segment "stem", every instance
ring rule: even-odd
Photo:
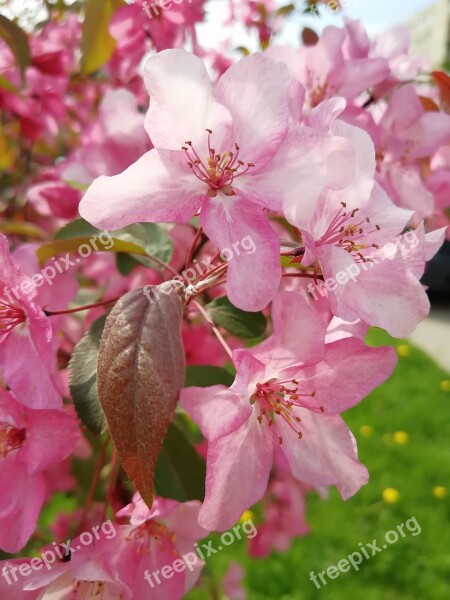
[[[187,269],[191,262],[194,254],[195,249],[200,239],[203,234],[203,229],[204,228],[200,227],[197,232],[195,236],[190,249],[188,253],[187,259],[185,265],[185,269]]]
[[[121,298],[117,297],[112,299],[103,301],[89,305],[72,309],[68,309],[60,311],[50,311],[44,310],[45,316],[52,316],[70,314],[98,307],[116,302]]]
[[[230,358],[232,358],[232,351],[225,340],[220,332],[202,305],[195,300],[193,300],[193,304],[194,303],[198,310],[208,323],[211,327],[218,340],[226,351]]]
[[[113,493],[116,482],[118,471],[119,464],[117,458],[117,452],[115,448],[113,449],[111,460],[111,471],[107,494],[105,499],[102,518],[102,522],[106,520],[107,511],[108,507],[111,503]]]
[[[94,496],[98,483],[105,458],[107,449],[110,439],[108,435],[102,447],[100,455],[97,464],[93,479],[91,485],[86,503],[79,525],[77,533],[78,534],[82,532],[87,515],[92,503]]]
[[[168,264],[154,256],[146,254],[145,257],[151,260],[157,264],[161,267],[166,269],[171,272],[174,276],[178,276],[179,274],[172,266]]]
[[[316,280],[319,279],[323,280],[323,276],[318,276],[312,273],[284,273],[283,272],[282,277],[292,277],[307,278],[311,278]]]

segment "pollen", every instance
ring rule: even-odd
[[[341,207],[329,225],[325,232],[318,241],[317,245],[329,244],[335,245],[344,249],[355,258],[357,262],[370,262],[372,259],[364,254],[368,250],[378,250],[379,246],[375,243],[370,243],[367,238],[373,233],[381,230],[380,226],[372,223],[369,217],[361,219],[357,216],[360,210],[358,207],[350,211],[346,210],[348,205],[344,202],[341,202]]]
[[[5,422],[0,422],[0,458],[4,459],[12,451],[20,449],[26,438],[26,429],[22,428],[17,428],[10,424]]]
[[[300,429],[301,418],[295,414],[295,407],[303,407],[302,398],[311,397],[315,396],[316,392],[306,393],[299,393],[299,382],[295,379],[279,381],[275,377],[265,382],[256,384],[256,390],[251,396],[250,401],[251,405],[258,404],[259,410],[258,421],[261,426],[265,424],[270,427],[275,423],[275,419],[279,417],[284,420],[295,433],[298,439],[302,439],[303,435]],[[282,446],[283,442],[282,436],[278,436],[278,444]],[[323,413],[323,406],[318,409]]]
[[[188,140],[182,148],[186,156],[188,166],[196,177],[207,185],[208,189],[207,193],[210,198],[215,198],[220,191],[227,196],[234,196],[236,193],[232,186],[234,180],[246,174],[251,168],[255,167],[254,163],[249,162],[246,164],[239,158],[240,150],[239,144],[235,143],[233,150],[225,151],[217,153],[215,148],[212,147],[211,143],[212,129],[206,129],[208,136],[208,156],[203,160],[194,148],[192,141]]]

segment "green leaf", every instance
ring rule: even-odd
[[[138,262],[154,269],[160,269],[159,265],[150,259],[151,255],[166,263],[171,259],[173,252],[173,242],[166,230],[163,226],[151,223],[137,223],[122,229],[109,232],[101,231],[82,219],[78,219],[65,226],[55,235],[53,240],[40,247],[36,253],[41,264],[58,255],[68,252],[77,252],[81,245],[86,244],[91,246],[95,250],[92,240],[98,240],[98,250],[119,253],[133,254]],[[107,236],[106,242],[102,241]]]
[[[82,32],[81,49],[81,71],[86,74],[91,74],[99,69],[110,60],[116,46],[116,41],[109,32],[109,25],[112,17],[117,9],[124,5],[123,0],[87,0]]]
[[[128,276],[139,263],[131,255],[124,253],[118,253],[116,256],[116,265],[118,270],[120,274],[124,276]]]
[[[132,243],[144,249],[147,255],[155,257],[166,263],[171,260],[173,253],[173,242],[167,231],[163,226],[152,223],[137,223],[116,231],[112,231],[111,235],[114,239],[118,239]],[[136,259],[144,264],[153,268],[158,268],[155,264],[143,256],[137,256]]]
[[[53,239],[56,240],[65,240],[69,239],[89,236],[98,234],[101,231],[91,225],[86,221],[82,219],[76,219],[61,228],[55,235]]]
[[[5,77],[1,75],[0,76],[0,88],[2,88],[15,94],[19,94],[19,90]]]
[[[170,424],[155,469],[155,491],[157,495],[177,500],[183,502],[190,500],[198,500],[203,501],[205,493],[206,466],[203,458],[199,455],[181,430],[176,425]]]
[[[264,332],[266,328],[266,319],[262,312],[247,312],[237,308],[232,304],[225,295],[213,301],[206,306],[206,310],[214,322],[225,329],[230,333],[238,337],[245,338],[252,338],[261,336]]]
[[[228,387],[233,383],[234,377],[226,370],[220,367],[205,365],[193,365],[186,368],[186,377],[184,387],[189,387],[193,386],[200,387],[207,387],[220,384],[224,385]]]
[[[97,363],[102,335],[106,319],[106,314],[94,321],[88,331],[76,347],[69,365],[70,375],[70,390],[78,416],[86,427],[95,434],[99,435],[108,429],[105,415],[99,401],[97,386]]]
[[[0,14],[0,36],[9,46],[15,57],[21,72],[22,80],[23,82],[25,70],[31,63],[31,54],[27,35],[17,24],[11,21],[4,16]]]

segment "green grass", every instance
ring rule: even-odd
[[[307,600],[319,598],[326,600],[448,600],[450,596],[450,392],[441,391],[440,382],[450,377],[423,353],[411,346],[409,355],[401,357],[392,378],[361,403],[343,416],[357,438],[360,459],[369,469],[371,481],[354,497],[344,503],[334,488],[325,502],[314,493],[309,496],[307,518],[313,530],[308,536],[294,541],[289,552],[285,554],[275,553],[267,559],[248,559],[244,544],[238,543],[208,559],[207,572],[212,580],[220,579],[231,560],[237,560],[245,567],[248,600]],[[366,544],[377,538],[380,542],[386,532],[414,516],[421,527],[421,533],[414,537],[405,529],[406,536],[368,560],[363,561],[358,572],[350,569],[318,590],[310,580],[309,573],[322,571],[358,549],[358,543]],[[369,342],[373,345],[392,344],[396,346],[408,343],[392,339],[382,331],[371,331]],[[401,494],[398,502],[390,505],[383,501],[382,494],[385,488],[395,488]],[[189,600],[201,600],[212,597],[211,591],[195,590],[186,596]],[[402,445],[395,442],[391,436],[399,430],[409,434],[409,442]],[[432,491],[435,486],[445,486],[449,492],[445,499],[436,499]],[[371,426],[373,433],[369,438],[362,435],[365,426]]]

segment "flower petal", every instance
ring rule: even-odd
[[[172,160],[155,149],[144,155],[121,174],[111,177],[101,177],[95,180],[80,202],[79,211],[83,218],[98,228],[111,229],[119,229],[132,223],[143,222],[188,222],[201,205],[201,196],[198,185],[200,181],[190,174],[186,164],[186,171],[182,170],[182,163],[177,157]]]
[[[209,387],[190,387],[182,390],[180,396],[180,403],[182,407],[197,424],[205,437],[210,441],[227,435],[239,428],[249,417],[251,413],[251,407],[249,401],[245,402],[243,398],[222,385],[216,385]]]
[[[145,127],[155,147],[171,150],[180,150],[189,139],[203,156],[207,138],[206,129],[212,129],[216,140],[226,140],[231,124],[231,118],[226,108],[214,99],[213,86],[202,60],[193,54],[180,49],[170,49],[155,54],[148,59],[144,66],[144,81],[150,96],[150,107],[146,118]]]
[[[268,427],[260,425],[254,415],[241,427],[230,435],[211,442],[208,446],[206,486],[206,496],[199,515],[199,522],[201,526],[209,530],[227,530],[239,519],[245,510],[262,498],[267,488],[271,466],[273,461],[273,440],[272,433]]]
[[[231,197],[220,194],[216,198],[204,206],[201,213],[201,223],[209,237],[228,261],[227,291],[229,299],[235,306],[248,311],[257,311],[266,307],[276,294],[281,278],[279,239],[269,224],[261,208],[256,204],[244,201],[237,196]]]

